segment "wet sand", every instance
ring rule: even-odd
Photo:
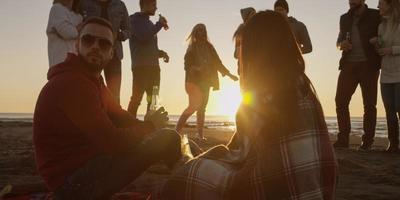
[[[361,139],[355,136],[351,138],[351,145],[350,149],[345,149],[335,150],[339,165],[339,181],[337,191],[337,199],[344,200],[346,199],[351,200],[358,199],[369,200],[396,200],[400,199],[400,154],[390,154],[382,153],[387,144],[387,140],[383,138],[376,138],[372,152],[360,152],[356,150]],[[46,191],[43,183],[37,174],[33,157],[32,142],[32,124],[24,122],[0,122],[0,191],[6,184],[11,184],[13,187],[12,195],[18,195],[28,193],[38,193]],[[159,167],[155,166],[150,169],[127,188],[130,191],[147,191],[169,176]],[[218,144],[226,144],[232,135],[232,131],[226,130],[206,129],[205,135],[209,140],[198,143],[204,150]],[[194,128],[186,128],[184,131],[188,133],[190,138],[196,131]],[[334,141],[334,136],[332,136],[332,141]]]

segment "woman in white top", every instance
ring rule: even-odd
[[[78,15],[79,0],[54,0],[53,5],[50,11],[48,23],[46,32],[48,37],[48,49],[49,67],[54,66],[64,61],[68,53],[76,53],[75,46],[75,42],[78,37],[78,27],[81,23],[83,19],[79,13]]]
[[[400,113],[400,5],[399,0],[379,0],[379,10],[382,17],[382,21],[379,27],[378,34],[378,38],[371,39],[371,43],[375,44],[379,53],[382,57],[381,70],[381,93],[386,113],[388,132],[388,138],[390,142],[386,152],[399,152],[399,133],[398,116]]]

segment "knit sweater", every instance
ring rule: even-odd
[[[76,26],[82,22],[82,16],[70,10],[66,7],[59,3],[54,3],[50,11],[47,28],[46,31],[48,39],[48,52],[49,66],[51,67],[56,65],[64,61],[68,53],[76,53],[75,42],[78,36],[78,32]]]
[[[382,36],[383,43],[383,47],[386,48],[392,48],[392,55],[386,55],[382,57],[381,74],[381,78],[380,82],[383,83],[400,83],[400,25],[398,25],[398,26],[391,35],[390,37],[388,34],[385,30],[383,24],[381,23],[379,27],[379,35]]]

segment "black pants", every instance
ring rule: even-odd
[[[54,195],[56,200],[68,200],[72,199],[76,200],[109,199],[113,194],[118,192],[140,175],[151,165],[156,162],[163,160],[167,165],[171,167],[180,159],[181,155],[180,136],[173,130],[164,129],[154,133],[151,137],[127,152],[123,152],[117,155],[99,155],[95,158],[87,162],[84,166],[77,170],[70,176],[66,180],[63,186],[56,190]]]
[[[104,74],[106,82],[107,87],[111,92],[117,102],[120,103],[120,95],[121,83],[122,75],[121,64],[121,60],[114,53],[114,56],[105,67],[104,70]]]
[[[147,112],[149,109],[149,105],[150,107],[153,86],[160,86],[160,68],[157,66],[144,66],[142,67],[135,67],[132,71],[133,78],[132,85],[132,95],[129,104],[128,108],[128,112],[129,112],[136,117],[137,117],[137,111],[141,103],[144,93],[146,93],[147,97]]]
[[[398,117],[400,113],[400,83],[381,83],[381,91],[382,99],[384,104],[386,115],[387,124],[388,132],[388,138],[390,142],[390,144],[396,147],[398,147],[399,143],[399,119]]]
[[[354,62],[352,63],[346,63],[341,71],[339,76],[335,100],[338,124],[339,128],[338,140],[348,143],[351,126],[349,108],[350,100],[358,85],[360,85],[363,99],[364,110],[363,123],[364,134],[362,137],[363,142],[371,144],[374,140],[376,123],[376,118],[377,112],[376,108],[377,100],[377,82],[379,75],[379,71],[371,68],[367,64],[367,62]]]

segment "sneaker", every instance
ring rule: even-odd
[[[347,142],[345,142],[341,140],[337,140],[333,145],[334,148],[349,148],[349,143]]]
[[[360,146],[358,148],[359,151],[370,151],[372,147],[372,143],[370,143],[362,142]]]

